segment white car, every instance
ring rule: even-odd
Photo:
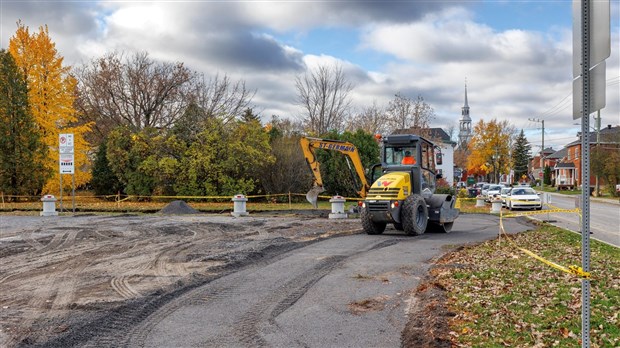
[[[489,188],[491,184],[486,183],[481,186],[480,193],[486,200],[487,194],[488,188]]]
[[[506,201],[506,205],[509,210],[518,209],[531,209],[542,210],[542,203],[541,199],[539,195],[535,190],[530,187],[523,187],[519,186],[515,187],[508,193]]]
[[[501,189],[505,187],[504,185],[495,184],[491,184],[487,190],[486,193],[485,200],[488,202],[490,202],[493,197],[501,195],[500,194]]]
[[[509,193],[512,189],[512,187],[505,187],[500,190],[500,195],[502,202],[502,206],[506,207],[506,200]]]

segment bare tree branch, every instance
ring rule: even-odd
[[[416,128],[422,130],[428,129],[431,121],[435,118],[434,110],[429,104],[425,102],[422,96],[419,96],[414,100],[404,96],[399,92],[392,101],[390,101],[387,111],[387,121],[392,132],[397,129]],[[428,134],[419,134],[424,135]]]
[[[348,130],[353,131],[361,129],[370,134],[385,133],[389,131],[386,112],[384,108],[379,106],[375,100],[370,106],[364,107],[361,111],[354,115],[348,123],[347,128]]]
[[[349,93],[353,89],[353,85],[346,79],[341,66],[329,66],[323,65],[318,67],[316,71],[308,72],[302,76],[297,76],[295,83],[298,94],[298,102],[305,110],[305,115],[301,117],[308,131],[317,135],[323,134],[333,129],[341,129],[351,104]]]
[[[191,84],[194,74],[181,63],[161,63],[150,59],[147,52],[138,52],[125,59],[123,54],[114,52],[94,60],[76,70],[76,77],[78,81],[78,97],[76,101],[76,107],[89,121],[95,121],[94,131],[101,137],[106,135],[111,129],[119,125],[128,125],[137,130],[149,127],[160,127],[167,128],[183,113],[188,104]]]
[[[217,117],[222,118],[225,124],[233,120],[241,117],[246,109],[250,107],[250,103],[256,92],[247,90],[244,81],[238,81],[234,83],[225,74],[221,79],[219,74],[207,81],[203,75],[195,85],[195,92],[196,104],[203,109],[206,117]]]

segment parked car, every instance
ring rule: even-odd
[[[542,203],[541,198],[537,192],[533,188],[529,187],[518,186],[513,188],[508,194],[506,200],[506,205],[509,210],[518,209],[531,209],[542,210]]]
[[[501,195],[500,194],[501,189],[505,187],[504,185],[495,184],[491,184],[487,190],[487,195],[486,193],[485,200],[488,202],[490,202],[493,197]]]
[[[500,195],[502,202],[502,206],[505,207],[506,207],[506,202],[507,196],[512,189],[512,187],[505,187],[500,190]]]
[[[484,196],[486,199],[488,188],[489,188],[491,184],[486,183],[484,184],[483,184],[481,188],[480,195]]]
[[[456,188],[459,189],[466,188],[466,183],[464,181],[460,181],[456,184]]]
[[[481,190],[483,185],[488,183],[485,182],[479,182],[472,185],[472,186],[468,191],[470,195],[471,196],[474,197],[478,195],[481,195]],[[473,196],[472,195],[473,192]]]

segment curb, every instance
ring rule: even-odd
[[[620,205],[620,199],[610,198],[602,198],[590,196],[590,201],[594,201],[604,203],[612,204],[616,205]],[[580,195],[566,195],[559,193],[552,192],[540,191],[541,192],[547,193],[553,196],[570,197],[580,197]]]

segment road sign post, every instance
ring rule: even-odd
[[[589,198],[590,170],[590,151],[589,116],[591,112],[599,110],[605,106],[605,60],[610,54],[610,10],[609,0],[575,0],[573,4],[573,75],[574,79],[573,88],[573,119],[582,118],[581,131],[581,184],[582,188],[581,201],[582,219],[581,223],[582,245],[582,268],[584,272],[590,272],[590,202]],[[582,278],[582,347],[590,347],[590,281],[586,278]]]
[[[64,133],[59,135],[59,163],[60,197],[60,211],[63,212],[63,206],[62,195],[63,191],[62,178],[63,174],[72,174],[72,212],[75,213],[75,178],[74,137],[73,133]]]

